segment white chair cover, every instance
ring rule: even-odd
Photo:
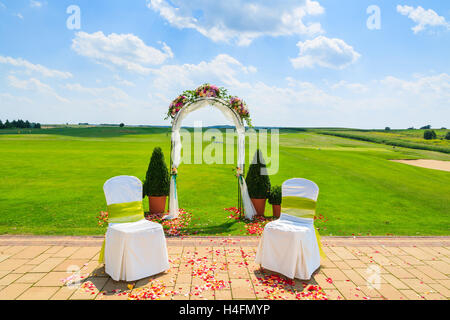
[[[310,279],[315,270],[320,267],[320,253],[315,231],[313,219],[297,217],[282,213],[280,219],[271,222],[266,225],[257,250],[256,258],[256,262],[266,269],[280,273],[292,279],[295,278],[306,280]],[[282,186],[282,197],[291,196],[307,198],[312,200],[317,201],[319,190],[318,186],[313,182],[305,179],[295,178],[284,182]]]
[[[105,271],[115,281],[123,280],[128,281],[133,281],[157,274],[169,269],[169,263],[165,237],[162,225],[143,219],[139,221],[128,223],[109,223],[105,238]],[[104,185],[104,191],[106,200],[108,205],[129,202],[142,201],[142,183],[138,178],[130,176],[120,176],[109,179]]]
[[[172,128],[172,152],[171,156],[172,160],[172,167],[177,168],[179,167],[181,160],[181,150],[182,146],[180,134],[180,130],[182,122],[189,113],[210,105],[219,109],[225,116],[228,119],[234,123],[238,136],[238,166],[243,170],[245,163],[245,127],[239,115],[233,110],[228,107],[226,103],[219,99],[215,98],[204,98],[198,100],[191,104],[189,104],[180,110],[173,121]],[[177,189],[174,178],[171,176],[170,188],[169,213],[164,219],[174,219],[178,217],[179,211]],[[252,219],[256,214],[256,212],[249,196],[245,179],[239,182],[241,190],[241,194],[245,211],[245,215],[248,219]]]

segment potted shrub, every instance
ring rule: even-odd
[[[149,200],[149,209],[151,214],[159,214],[165,212],[166,201],[169,194],[170,187],[169,178],[169,174],[161,148],[157,147],[153,150],[143,187],[143,197],[148,196]]]
[[[282,192],[281,186],[273,186],[270,191],[269,197],[268,200],[269,202],[272,206],[273,217],[278,219],[280,216],[281,212]]]
[[[247,186],[250,198],[255,208],[256,212],[258,216],[264,216],[265,204],[270,191],[270,181],[262,154],[260,150],[257,150],[253,160],[249,167],[249,170],[247,174],[246,181]]]

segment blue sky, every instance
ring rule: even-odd
[[[66,1],[60,0],[0,0],[0,120],[21,118],[43,123],[115,123],[169,125],[164,116],[170,102],[185,89],[193,89],[207,81],[225,87],[248,102],[254,124],[260,126],[332,126],[366,128],[403,128],[430,124],[434,127],[450,127],[450,3],[436,0],[418,1],[313,0],[255,1],[231,0],[222,2],[203,0]],[[217,110],[205,109],[189,115],[185,122],[188,126],[199,119],[208,125],[227,122]],[[71,4],[80,7],[81,29],[68,29],[66,23],[70,15],[66,11]],[[366,11],[371,4],[380,9],[380,29],[369,29],[366,23],[370,16]]]

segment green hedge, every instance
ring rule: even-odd
[[[273,205],[281,205],[282,201],[282,190],[281,186],[273,186],[270,191],[270,193],[268,199],[269,203]]]
[[[404,141],[385,139],[377,137],[372,137],[364,136],[356,134],[347,133],[332,131],[331,132],[325,131],[316,131],[316,133],[346,138],[370,142],[383,144],[401,147],[416,149],[426,150],[439,152],[446,153],[450,153],[450,148],[446,147],[436,146],[416,143]]]
[[[156,197],[163,196],[168,196],[170,188],[169,175],[168,169],[164,159],[164,155],[160,147],[156,147],[153,152],[148,168],[145,179],[143,189],[143,196],[152,196]]]
[[[250,198],[259,199],[266,199],[269,194],[271,186],[265,163],[260,150],[257,150],[255,154],[253,163],[249,165],[249,170],[247,174],[246,181],[247,186]],[[265,172],[266,174],[260,174]]]

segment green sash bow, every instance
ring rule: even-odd
[[[282,197],[282,212],[289,215],[298,217],[303,218],[314,219],[316,212],[316,205],[317,205],[316,201],[307,198],[288,196]],[[320,235],[316,228],[314,227],[315,232],[319,248],[320,255],[322,258],[326,258],[326,256],[321,243]]]
[[[127,223],[139,221],[145,218],[144,213],[142,201],[135,201],[135,202],[112,204],[107,206],[108,218],[108,223]],[[100,253],[99,258],[99,262],[102,263],[104,262],[105,240],[104,241]]]

